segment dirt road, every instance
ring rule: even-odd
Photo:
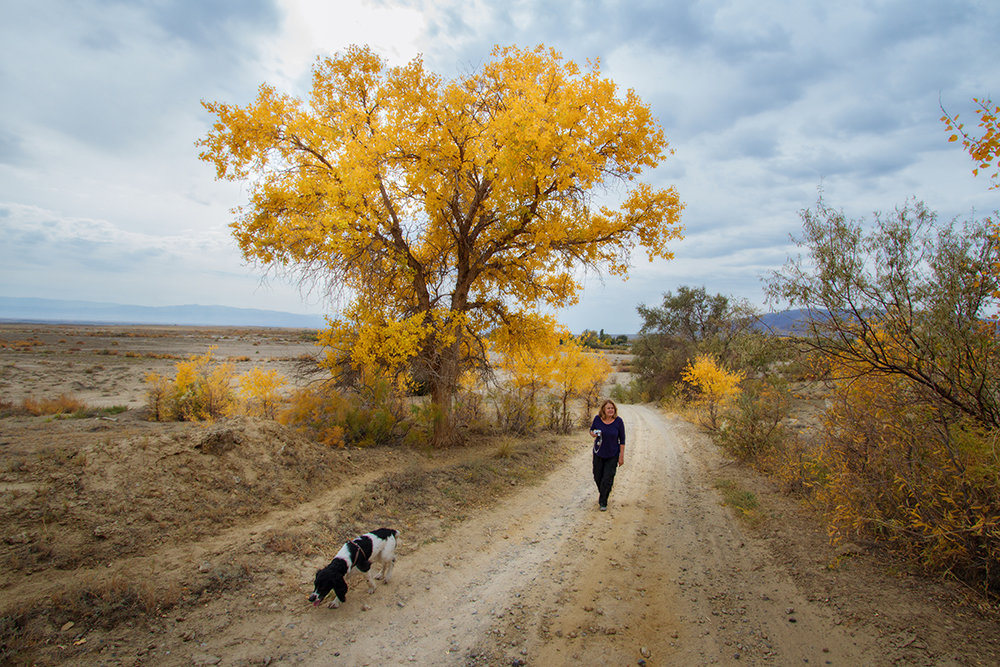
[[[346,603],[337,610],[306,605],[311,573],[321,562],[302,563],[304,571],[286,573],[282,600],[243,600],[241,609],[206,609],[196,622],[205,634],[171,657],[159,653],[166,662],[205,664],[387,665],[396,664],[474,665],[637,665],[770,664],[888,664],[876,640],[858,628],[842,629],[825,603],[805,598],[760,539],[746,534],[709,482],[711,469],[722,464],[695,428],[643,406],[621,406],[629,432],[626,463],[618,475],[608,512],[599,512],[589,469],[590,453],[585,446],[543,484],[519,492],[488,513],[468,519],[439,542],[420,544],[421,535],[404,535],[394,581],[368,596],[361,575],[354,574]]]

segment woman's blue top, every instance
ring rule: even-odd
[[[591,430],[601,430],[602,434],[601,443],[599,447],[596,446],[596,437],[595,440],[595,455],[602,458],[619,458],[620,446],[625,444],[625,429],[623,420],[617,416],[611,424],[605,424],[599,415],[594,418],[591,426]]]

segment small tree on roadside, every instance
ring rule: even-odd
[[[682,379],[682,372],[689,360],[699,354],[710,354],[729,362],[733,352],[734,343],[747,331],[753,320],[753,312],[749,305],[720,294],[709,295],[704,287],[681,286],[676,293],[666,293],[660,306],[639,305],[637,309],[643,320],[638,338],[631,347],[635,356],[634,367],[642,386],[643,391],[653,397],[664,396],[676,382]]]
[[[688,363],[682,373],[682,379],[698,390],[698,403],[702,404],[707,410],[707,419],[702,425],[712,431],[717,431],[719,427],[719,417],[722,409],[740,393],[739,385],[743,377],[742,373],[728,371],[721,366],[715,358],[709,355],[700,355],[693,361]]]
[[[827,507],[831,534],[879,539],[915,555],[930,569],[948,572],[995,592],[1000,589],[1000,505],[997,494],[1000,471],[996,447],[1000,415],[1000,345],[996,322],[987,316],[995,310],[997,238],[982,221],[942,224],[920,203],[911,202],[889,215],[876,214],[874,222],[852,221],[820,200],[815,210],[802,212],[804,234],[799,244],[807,251],[771,278],[769,295],[805,309],[808,319],[797,343],[825,363],[834,382],[818,447],[796,466],[809,475],[808,485]]]

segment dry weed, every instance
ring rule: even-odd
[[[55,398],[50,398],[36,399],[32,397],[28,397],[23,400],[23,409],[33,416],[41,416],[63,414],[71,414],[78,411],[84,410],[86,406],[84,402],[70,395],[62,394]]]

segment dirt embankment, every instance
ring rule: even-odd
[[[445,452],[405,450],[329,450],[270,422],[243,420],[207,426],[143,422],[133,409],[108,419],[51,420],[22,417],[0,419],[0,492],[3,503],[0,598],[4,659],[16,663],[92,665],[332,665],[440,664],[445,665],[699,665],[703,664],[1000,665],[1000,615],[984,601],[954,585],[910,575],[904,565],[857,545],[830,546],[814,517],[764,480],[725,459],[698,429],[649,406],[619,406],[630,433],[625,466],[620,469],[608,512],[598,512],[585,435],[473,444]],[[327,563],[345,539],[385,524],[401,530],[395,579],[367,595],[361,574],[352,574],[347,602],[337,610],[307,604],[314,571]],[[61,337],[27,351],[0,351],[3,391],[11,392],[30,367],[85,369],[100,364],[109,378],[132,376],[140,367],[117,368],[115,357],[131,363],[143,357],[101,354],[99,362],[79,351],[59,351]],[[756,494],[759,520],[749,524],[724,505],[718,488],[722,483]]]

